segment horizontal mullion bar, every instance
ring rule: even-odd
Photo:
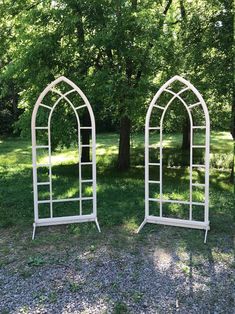
[[[74,109],[77,110],[78,110],[87,106],[86,104],[79,106]]]
[[[154,104],[153,106],[162,110],[166,109],[165,108],[161,106],[157,105]]]
[[[50,185],[50,182],[38,182],[37,185]]]
[[[58,90],[55,88],[51,88],[51,91],[56,93],[60,95],[62,99],[64,98],[68,95],[73,92],[76,92],[76,89],[72,89],[63,94],[64,93],[62,93]]]
[[[207,127],[205,126],[192,126],[193,129],[205,129]]]
[[[198,186],[205,187],[205,184],[196,183],[192,183],[192,186]]]
[[[190,109],[201,104],[201,102],[196,102],[198,103],[195,103],[191,105],[188,106],[189,110]]]
[[[44,107],[50,110],[52,110],[52,107],[45,105],[41,103],[40,106]]]
[[[94,181],[91,179],[87,179],[89,180],[81,180],[81,183],[90,183]]]
[[[51,203],[67,202],[74,201],[87,200],[91,200],[94,198],[92,197],[82,197],[80,198],[74,198],[62,199],[46,200],[38,200],[38,204],[48,203],[53,202]]]
[[[48,167],[52,165],[48,164],[38,164],[35,166],[40,167]]]
[[[80,129],[92,129],[91,125],[90,127],[80,127]]]
[[[157,183],[155,184],[160,184],[160,181],[149,180],[148,182],[152,184]]]
[[[63,98],[68,95],[74,92],[76,92],[76,89],[72,88],[74,89],[71,89],[67,92],[63,94],[57,89],[56,88],[52,88],[51,91],[60,95],[62,96],[60,97],[64,97]]]
[[[82,144],[81,147],[92,147],[92,144]]]
[[[192,148],[206,148],[206,146],[202,145],[192,145]]]
[[[161,199],[163,200],[153,198],[149,198],[149,201],[152,201],[166,203],[175,203],[182,204],[191,205],[189,204],[195,205],[199,205],[204,206],[205,204],[206,203],[198,202],[193,202],[185,201],[175,200],[171,200]]]
[[[92,165],[92,162],[82,162],[79,164],[84,165]]]
[[[92,197],[83,197],[79,198],[74,198],[64,199],[60,199],[52,200],[52,203],[61,202],[77,201],[82,200],[90,200],[94,198]]]
[[[73,92],[77,92],[76,91],[75,89],[72,89],[70,90],[63,95],[64,96],[66,96]]]
[[[175,96],[179,96],[181,93],[190,89],[189,87],[186,87],[184,88],[180,91],[177,93],[176,93],[169,89],[165,88],[164,91],[168,92],[174,95]]]
[[[49,145],[38,145],[40,146],[35,146],[36,149],[45,148],[49,148]]]
[[[35,127],[36,130],[39,130],[48,129],[48,125],[47,127]]]
[[[192,164],[192,167],[200,167],[205,168],[205,165],[196,164]]]
[[[169,92],[176,95],[172,90],[165,88],[164,91]]]
[[[149,127],[149,130],[160,130],[160,127]]]
[[[157,149],[155,148],[160,148],[160,145],[154,146],[152,146],[156,144],[151,144],[153,145],[148,145],[148,148],[154,148]]]
[[[149,166],[160,166],[160,163],[148,163]]]
[[[51,202],[50,200],[38,200],[38,204],[47,204]]]

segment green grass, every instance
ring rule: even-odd
[[[136,227],[143,216],[144,198],[144,160],[143,135],[133,135],[132,140],[132,148],[131,157],[133,166],[127,173],[116,172],[115,166],[118,150],[118,134],[102,134],[97,136],[97,186],[99,219],[104,226],[122,225]],[[0,215],[0,226],[28,225],[33,219],[33,203],[32,180],[31,151],[30,142],[13,138],[0,141],[0,172],[1,176]],[[181,199],[188,199],[188,193],[189,171],[187,166],[188,158],[187,153],[180,150],[181,136],[177,135],[166,135],[164,143],[164,162],[163,187],[166,198]],[[74,197],[78,196],[78,167],[76,161],[76,151],[73,147],[66,150],[59,150],[52,156],[53,166],[53,187],[54,197],[63,198]],[[228,183],[229,168],[232,160],[232,141],[229,133],[224,132],[212,133],[211,140],[211,157],[212,161],[211,178],[211,189],[218,189],[218,194],[231,192],[231,187]],[[72,215],[77,213],[78,207],[76,203],[55,204],[54,211],[55,216],[67,214]],[[187,215],[187,208],[174,204],[166,205],[166,212],[170,211],[178,217]],[[49,199],[49,191],[47,186],[41,186],[39,190],[39,199]],[[49,206],[43,203],[39,208],[42,217],[49,217]],[[204,182],[204,171],[194,171],[193,178],[199,182]],[[82,192],[84,196],[92,196],[92,188],[90,184],[84,184]],[[193,196],[195,201],[203,201],[203,192],[195,189]],[[47,179],[47,169],[41,168],[39,176],[42,181]],[[152,167],[151,179],[158,179],[159,175],[157,168]],[[159,192],[155,186],[151,186],[150,193],[153,197],[158,197]],[[89,202],[83,204],[84,214],[90,212],[91,207]],[[88,169],[83,172],[83,179],[91,177]],[[38,161],[45,164],[46,155],[40,155]],[[204,140],[199,135],[195,139],[197,143]],[[158,141],[158,137],[155,133],[152,140]],[[152,158],[156,158],[154,149]],[[210,204],[213,205],[213,193]],[[216,156],[216,161],[212,159]],[[157,208],[152,209],[157,212]],[[204,158],[200,155],[199,159]],[[226,157],[224,162],[224,154]]]
[[[80,239],[80,247],[89,246],[91,255],[104,241],[112,249],[114,255],[124,248],[130,250],[134,253],[136,246],[147,241],[147,235],[167,229],[167,235],[163,232],[159,238],[162,246],[176,245],[180,248],[189,247],[199,251],[203,254],[206,252],[203,243],[203,231],[149,225],[144,228],[140,235],[133,235],[144,216],[144,156],[143,135],[136,134],[132,138],[132,148],[131,152],[132,166],[128,172],[120,172],[115,169],[118,150],[118,134],[97,134],[97,183],[98,217],[102,231],[99,235],[93,223],[45,228],[37,228],[38,235],[35,241],[30,241],[33,219],[33,201],[31,151],[31,143],[25,140],[13,138],[0,140],[0,234],[0,254],[1,260],[0,267],[13,263],[15,260],[30,268],[27,272],[31,272],[32,267],[47,263],[61,263],[66,258],[66,254],[60,257],[57,252]],[[211,230],[209,234],[209,243],[213,248],[230,241],[233,228],[233,187],[229,182],[229,168],[233,155],[233,144],[230,134],[225,132],[213,132],[211,138],[211,157],[213,161],[210,176],[210,214]],[[187,165],[187,154],[182,154],[180,148],[181,138],[179,134],[165,136],[165,154],[168,160],[164,162],[164,191],[166,197],[187,199],[188,193],[189,172]],[[53,177],[56,197],[73,197],[77,195],[77,175],[76,152],[75,147],[70,149],[57,151],[54,157]],[[163,209],[168,216],[185,218],[188,214],[188,207],[172,204]],[[76,203],[66,203],[60,205],[55,210],[56,215],[70,215],[78,212],[78,207]],[[203,212],[196,208],[193,212],[193,219],[203,219]],[[203,171],[194,171],[193,176],[199,180],[203,180]],[[8,244],[9,239],[14,242],[17,248],[14,255]],[[203,194],[200,190],[194,192],[195,200],[202,200]],[[83,192],[87,195],[91,195],[91,187],[87,186]],[[40,209],[42,215],[47,216],[49,212],[48,208]],[[42,191],[41,197],[48,197],[48,191]],[[158,190],[152,189],[153,196],[157,196]],[[151,212],[157,214],[158,208],[153,207]],[[196,141],[202,141],[201,135],[197,137]],[[46,156],[40,155],[40,163]],[[116,234],[115,238],[111,236],[107,240],[109,234]],[[220,254],[221,259],[227,257]],[[89,176],[89,170],[84,174]],[[152,175],[157,178],[157,172]],[[83,209],[89,211],[89,206]]]

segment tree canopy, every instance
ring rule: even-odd
[[[146,0],[142,1],[134,0],[126,1],[122,0],[45,0],[41,1],[31,0],[14,1],[5,0],[1,2],[0,19],[0,79],[1,83],[0,98],[0,113],[1,133],[11,132],[13,128],[25,136],[29,136],[31,113],[37,97],[47,84],[60,75],[64,75],[75,82],[86,93],[96,113],[98,130],[120,130],[119,168],[129,168],[130,131],[143,129],[147,105],[157,90],[167,79],[176,74],[182,75],[193,83],[204,96],[209,109],[213,128],[229,129],[231,116],[233,71],[232,70],[232,45],[233,41],[232,0],[200,0],[196,1],[186,0]],[[68,144],[69,139],[58,134],[58,144]]]

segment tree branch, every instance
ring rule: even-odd
[[[186,11],[184,5],[183,0],[180,0],[180,9],[182,20],[185,21],[187,20]]]
[[[168,0],[168,1],[165,8],[163,12],[164,15],[166,15],[172,3],[172,0]]]

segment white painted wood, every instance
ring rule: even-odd
[[[78,86],[64,76],[61,76],[47,86],[38,98],[33,111],[31,123],[32,139],[32,152],[33,174],[34,202],[34,216],[33,233],[32,237],[34,240],[35,234],[36,226],[45,226],[63,224],[86,222],[91,221],[95,222],[98,230],[100,233],[100,229],[97,218],[96,180],[96,137],[95,120],[92,108],[88,100],[85,95]],[[63,98],[72,108],[76,117],[78,126],[78,133],[77,135],[78,141],[79,161],[78,159],[79,167],[79,197],[63,199],[53,199],[52,174],[51,147],[51,118],[56,107]],[[79,215],[74,216],[56,217],[53,216],[53,203],[64,202],[72,202],[74,201],[79,202]],[[81,140],[81,129],[87,129],[91,130],[91,145],[83,145],[83,147],[87,146],[91,147],[92,153],[92,162],[81,162],[81,151],[82,147]],[[49,111],[48,126],[36,126],[36,118],[39,106]],[[79,109],[86,107],[89,113],[91,122],[91,126],[82,126],[81,128],[79,117]],[[48,150],[49,164],[37,164],[37,150],[42,148],[47,148]],[[36,130],[41,131],[39,130],[48,130],[48,145],[37,145]],[[38,182],[37,171],[38,167],[48,167],[49,171],[49,180],[45,182]],[[49,185],[49,194],[50,196],[48,200],[38,200],[38,185]],[[39,218],[38,204],[50,204],[50,218]],[[93,192],[92,197],[82,197],[82,182],[92,182]],[[92,165],[92,180],[82,180],[82,165]],[[43,104],[44,97],[51,92],[56,93],[59,97],[54,104],[50,106]],[[92,200],[92,214],[88,215],[82,215],[82,200]],[[67,96],[72,93],[76,93],[78,97],[82,98],[84,105],[76,107],[73,104]],[[63,94],[54,87],[61,82],[63,82],[69,85],[72,89]]]
[[[145,122],[145,217],[137,232],[139,232],[147,222],[152,223],[163,224],[184,227],[203,229],[205,230],[205,237],[204,242],[206,242],[207,232],[209,229],[209,156],[210,134],[210,123],[208,109],[201,95],[193,85],[182,77],[176,75],[164,84],[155,95],[152,100],[148,109]],[[162,184],[163,162],[163,125],[164,117],[168,108],[176,98],[179,99],[186,109],[189,116],[191,133],[190,142],[190,168],[189,201],[181,200],[167,200],[163,198]],[[162,208],[162,203],[176,203],[189,205],[189,216],[187,220],[167,218],[169,217],[163,217]],[[149,147],[154,148],[157,146],[149,145],[149,131],[155,129],[160,129],[160,163],[149,162]],[[194,126],[192,117],[193,111],[190,110],[196,106],[200,106],[203,110],[205,119],[205,126]],[[199,165],[193,163],[193,148],[200,148],[205,149],[205,164]],[[205,183],[203,184],[192,182],[192,172],[195,167],[204,169],[205,173]],[[205,130],[205,145],[193,145],[193,131],[196,129],[200,129]],[[192,192],[193,186],[199,186],[204,187],[204,202],[192,202]],[[192,219],[192,206],[204,206],[204,222],[196,221]],[[160,187],[160,194],[159,199],[153,198],[149,198],[149,183],[158,183]],[[197,98],[198,102],[188,105],[181,96],[186,90],[191,90]],[[158,109],[161,117],[159,126],[150,126],[150,119],[152,111],[154,107]],[[160,173],[160,177],[159,181],[153,181],[149,180],[149,166],[159,166]],[[149,202],[151,201],[158,202],[160,207],[159,216],[149,216]],[[157,102],[160,96],[164,92],[174,95],[165,107],[161,106]],[[174,81],[178,81],[186,85],[183,89],[177,93],[173,92],[169,87]]]

